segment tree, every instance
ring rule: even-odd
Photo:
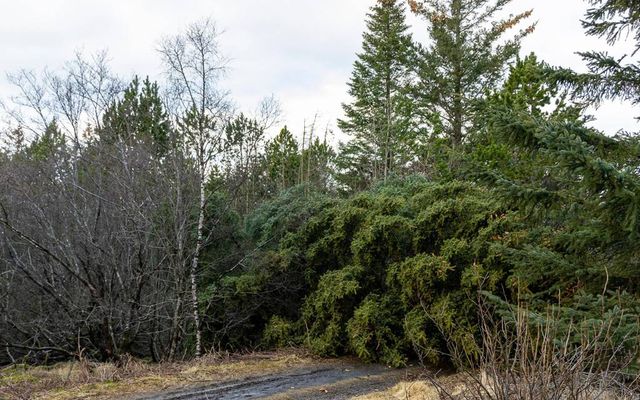
[[[43,161],[54,155],[66,147],[64,136],[59,129],[55,119],[46,127],[46,131],[31,143],[26,152],[34,159]]]
[[[617,100],[628,101],[636,105],[640,102],[640,64],[634,57],[640,48],[640,15],[637,4],[632,1],[598,0],[590,0],[591,7],[582,23],[588,35],[605,38],[609,46],[632,37],[635,49],[632,53],[617,58],[605,51],[591,51],[579,53],[589,68],[589,73],[577,73],[569,69],[563,68],[556,69],[554,76],[560,82],[572,89],[574,97],[591,105],[597,106],[604,100]]]
[[[635,315],[636,300],[628,301],[628,292],[636,295],[640,274],[638,249],[635,243],[640,235],[640,219],[638,215],[640,186],[638,174],[638,148],[636,139],[623,136],[611,137],[588,126],[589,118],[583,115],[584,104],[572,104],[567,101],[572,89],[574,95],[585,95],[583,84],[591,85],[599,74],[591,73],[585,76],[565,69],[554,69],[531,56],[516,63],[503,88],[488,98],[485,113],[488,134],[475,150],[475,169],[483,180],[495,189],[504,202],[515,208],[524,225],[522,231],[528,244],[508,252],[505,257],[514,264],[513,283],[531,298],[541,302],[558,301],[570,311],[590,312],[592,318],[603,320],[610,307],[619,306],[626,314]],[[621,324],[620,329],[627,329],[631,325]],[[564,84],[571,78],[569,88]]]
[[[119,78],[114,75],[109,66],[107,53],[103,50],[90,57],[77,53],[74,59],[66,63],[62,73],[56,73],[46,70],[41,73],[25,70],[21,70],[8,76],[10,83],[16,87],[18,94],[11,99],[15,107],[7,110],[12,119],[22,128],[36,135],[41,134],[55,118],[60,129],[73,144],[77,154],[83,144],[82,134],[90,126],[100,129],[104,112],[122,91],[122,84]]]
[[[532,182],[537,179],[544,179],[549,187],[556,184],[551,174],[551,167],[554,163],[554,159],[543,152],[530,152],[503,140],[491,126],[492,114],[496,107],[505,107],[514,112],[524,112],[536,118],[579,124],[585,122],[584,108],[569,101],[569,92],[550,77],[551,66],[539,60],[535,54],[531,54],[522,59],[518,58],[509,69],[509,74],[502,87],[486,97],[483,114],[478,120],[482,122],[482,128],[471,133],[468,138],[472,148],[469,152],[474,169],[479,170],[487,169],[498,170],[510,178]]]
[[[348,104],[343,104],[344,118],[338,121],[339,128],[353,137],[352,141],[341,147],[344,171],[345,175],[353,175],[353,168],[363,168],[369,178],[365,184],[367,185],[378,179],[384,179],[400,170],[409,159],[408,146],[417,129],[416,124],[412,117],[413,113],[412,103],[408,95],[412,80],[410,65],[414,46],[405,21],[405,10],[402,0],[378,0],[368,15],[367,30],[363,36],[362,52],[358,56],[349,85],[349,93],[354,100]],[[357,160],[359,165],[351,165],[353,160]]]
[[[159,88],[157,83],[152,83],[147,77],[141,84],[140,79],[136,76],[125,90],[121,99],[115,99],[103,115],[103,123],[98,133],[101,138],[109,142],[123,142],[131,145],[135,143],[147,143],[154,147],[160,157],[167,152],[169,144],[169,120],[159,95]]]
[[[235,205],[237,210],[244,215],[250,212],[260,200],[264,198],[263,173],[264,155],[262,151],[264,145],[265,127],[255,118],[250,118],[242,113],[230,121],[225,128],[226,134],[226,147],[224,157],[224,171],[218,171],[221,185],[226,185],[226,190],[233,194],[230,199]],[[222,189],[219,184],[216,190]]]
[[[267,143],[265,149],[265,159],[268,176],[277,192],[279,192],[296,185],[298,181],[299,166],[300,162],[299,149],[299,144],[289,129],[285,126],[278,135]]]
[[[194,320],[195,342],[195,354],[198,358],[202,352],[197,279],[200,255],[205,244],[204,230],[207,201],[206,182],[213,164],[220,159],[225,147],[225,128],[230,108],[226,93],[220,90],[218,83],[225,70],[226,62],[220,51],[218,43],[218,32],[212,21],[205,20],[189,26],[185,33],[164,40],[160,50],[172,87],[174,111],[180,120],[180,130],[189,149],[195,157],[199,180],[199,188],[198,221],[196,229],[196,244],[192,254],[190,274],[192,311]]]
[[[167,300],[186,291],[169,261],[174,255],[173,237],[166,236],[165,213],[174,212],[169,196],[175,184],[171,165],[157,158],[153,147],[145,142],[123,146],[121,142],[89,141],[78,154],[62,140],[62,135],[53,122],[47,130],[0,169],[0,298],[4,298],[0,306],[0,343],[5,357],[41,361],[63,359],[82,355],[103,360],[117,360],[125,353],[161,360],[167,357],[174,332],[184,330],[182,323],[175,327],[171,326],[172,304]],[[194,188],[196,180],[191,178],[190,186]]]
[[[335,158],[335,152],[331,146],[326,142],[326,137],[322,140],[317,136],[307,144],[307,148],[302,151],[301,157],[305,162],[305,172],[303,169],[302,182],[315,190],[322,192],[328,191],[332,182],[331,179],[334,174],[333,165],[333,161]]]
[[[479,105],[487,92],[496,87],[503,75],[508,62],[518,54],[522,38],[533,31],[534,25],[529,26],[507,41],[503,40],[505,34],[531,15],[531,10],[500,20],[495,20],[496,16],[512,0],[428,0],[420,2],[411,0],[410,5],[413,12],[421,16],[427,21],[431,44],[418,50],[418,64],[419,82],[416,88],[416,100],[420,103],[421,113],[433,121],[437,127],[436,131],[442,130],[449,140],[452,147],[460,147],[473,124]]]

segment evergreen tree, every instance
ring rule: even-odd
[[[268,142],[265,149],[265,159],[268,176],[272,186],[279,192],[296,185],[298,181],[300,159],[298,142],[286,126],[285,126],[276,137]]]
[[[125,90],[122,98],[113,102],[105,112],[103,119],[103,124],[99,132],[101,139],[111,142],[123,141],[130,144],[137,143],[145,143],[153,146],[158,155],[162,155],[166,153],[169,143],[169,123],[168,118],[159,95],[157,83],[153,83],[147,78],[141,83],[139,78],[135,77]]]
[[[419,75],[416,96],[423,114],[434,122],[436,132],[443,131],[453,147],[461,145],[474,122],[479,106],[487,92],[496,87],[504,73],[508,62],[514,59],[519,52],[520,40],[535,29],[533,25],[521,31],[509,40],[503,40],[506,33],[531,15],[531,10],[502,20],[496,20],[496,14],[512,1],[510,0],[428,0],[420,2],[410,0],[410,5],[413,12],[423,17],[427,21],[431,45],[419,49],[418,69]]]
[[[629,101],[635,104],[640,103],[640,64],[637,59],[633,58],[640,49],[640,12],[637,2],[631,1],[605,0],[589,0],[593,7],[588,10],[586,17],[582,22],[587,34],[606,39],[608,44],[613,45],[618,42],[630,39],[635,41],[634,45],[635,49],[633,53],[617,58],[605,51],[592,51],[579,53],[589,68],[589,73],[580,74],[568,69],[558,69],[555,76],[561,82],[569,85],[573,90],[576,97],[590,104],[597,105],[604,100],[618,100]]]
[[[326,141],[316,137],[302,153],[302,157],[305,161],[305,170],[303,170],[302,183],[306,183],[320,192],[328,191],[333,173],[332,167],[335,157],[335,153],[333,149]]]
[[[377,179],[385,179],[390,175],[398,172],[403,165],[409,159],[408,148],[416,129],[412,116],[413,112],[409,94],[412,78],[410,64],[414,47],[405,19],[405,10],[402,0],[379,0],[368,15],[367,30],[363,36],[363,49],[354,65],[354,69],[349,85],[349,93],[353,99],[351,103],[343,105],[345,117],[338,121],[339,128],[353,137],[352,142],[341,146],[341,157],[345,161],[337,163],[343,167],[345,177],[353,176],[356,170],[364,172],[367,182],[355,184],[357,188],[366,185]],[[350,185],[350,179],[343,179],[343,183]],[[353,165],[355,159],[358,163]]]
[[[356,193],[365,190],[376,180],[377,176],[376,170],[373,168],[371,156],[375,154],[374,145],[366,140],[355,138],[346,143],[340,145],[339,155],[336,159],[336,167],[339,172],[336,177],[336,179],[344,191]]]
[[[523,232],[529,244],[504,254],[515,266],[514,281],[533,297],[546,300],[560,300],[569,307],[577,307],[584,296],[598,296],[591,306],[600,309],[610,289],[619,293],[625,290],[636,293],[640,277],[640,252],[636,244],[640,233],[640,181],[637,171],[637,147],[629,139],[609,137],[587,126],[589,119],[581,115],[582,107],[565,104],[561,90],[549,67],[530,58],[517,64],[503,89],[488,99],[487,122],[490,145],[477,146],[476,160],[483,160],[482,165],[476,165],[476,170],[485,170],[481,175],[506,201],[517,209],[526,227]]]
[[[55,119],[47,125],[44,133],[31,143],[27,150],[28,155],[35,160],[43,161],[54,155],[65,147],[65,142],[64,136],[60,130]]]
[[[475,169],[497,169],[510,178],[531,181],[546,176],[547,184],[551,184],[550,167],[555,161],[542,152],[532,152],[513,146],[501,139],[491,127],[492,112],[495,106],[503,106],[513,111],[525,112],[536,117],[568,123],[584,123],[583,108],[569,102],[567,91],[550,78],[548,73],[551,68],[547,63],[539,61],[535,54],[531,54],[523,59],[518,59],[510,68],[510,73],[502,88],[487,96],[485,110],[487,119],[482,119],[484,129],[480,129],[472,133],[468,138],[472,148],[470,153],[475,165]]]
[[[220,156],[223,162],[225,171],[214,171],[223,175],[226,182],[221,182],[236,193],[234,200],[237,211],[244,215],[253,209],[266,195],[264,182],[264,155],[262,151],[264,144],[264,128],[256,119],[250,118],[241,113],[226,125],[224,140],[221,144],[221,152]],[[216,170],[220,168],[216,166]]]

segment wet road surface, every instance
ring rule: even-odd
[[[347,399],[357,395],[369,393],[378,390],[384,390],[395,385],[400,381],[415,378],[418,373],[418,369],[393,369],[382,366],[335,363],[309,368],[294,369],[285,373],[254,377],[238,380],[217,383],[169,392],[155,394],[136,398],[140,400],[230,400],[267,398],[276,399]]]

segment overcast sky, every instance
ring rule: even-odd
[[[261,98],[274,94],[280,100],[284,112],[283,121],[298,133],[302,128],[304,119],[312,119],[317,112],[322,125],[335,124],[335,119],[340,116],[340,103],[348,99],[346,92],[352,64],[360,48],[366,13],[374,0],[18,0],[0,0],[0,98],[6,98],[11,90],[4,78],[6,73],[23,68],[39,70],[43,67],[58,68],[79,49],[89,53],[108,48],[112,66],[118,74],[128,78],[136,73],[161,80],[161,69],[157,50],[159,41],[163,36],[178,33],[189,23],[210,16],[225,32],[221,39],[223,49],[231,59],[231,69],[224,84],[242,110],[253,111]],[[538,21],[537,31],[522,44],[526,53],[533,51],[549,63],[585,70],[575,51],[606,48],[602,41],[584,36],[579,22],[587,7],[584,0],[514,0],[513,11],[534,9],[533,19]],[[636,130],[635,110],[625,104],[607,104],[597,111],[597,126],[611,133],[621,128]],[[419,20],[409,17],[416,39],[424,41],[424,31]]]

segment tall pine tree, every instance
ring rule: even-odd
[[[378,0],[368,15],[367,30],[363,36],[363,49],[354,65],[354,69],[349,85],[349,93],[353,99],[351,103],[343,105],[345,117],[338,121],[339,128],[352,136],[352,142],[341,146],[341,156],[337,164],[343,168],[342,183],[353,188],[367,187],[372,180],[385,179],[399,170],[409,157],[408,148],[416,129],[412,121],[412,104],[408,94],[412,81],[410,64],[414,47],[405,19],[405,8],[401,0]],[[352,176],[360,176],[366,182],[353,182]]]
[[[528,26],[510,39],[504,40],[505,34],[531,15],[531,10],[502,19],[496,17],[512,0],[427,0],[421,2],[410,0],[411,10],[426,20],[431,41],[429,45],[420,49],[418,62],[419,78],[416,95],[424,115],[435,116],[436,132],[443,132],[454,148],[462,144],[468,131],[472,128],[479,105],[488,91],[495,89],[503,76],[508,62],[514,59],[519,52],[520,40],[534,29],[534,25]]]

